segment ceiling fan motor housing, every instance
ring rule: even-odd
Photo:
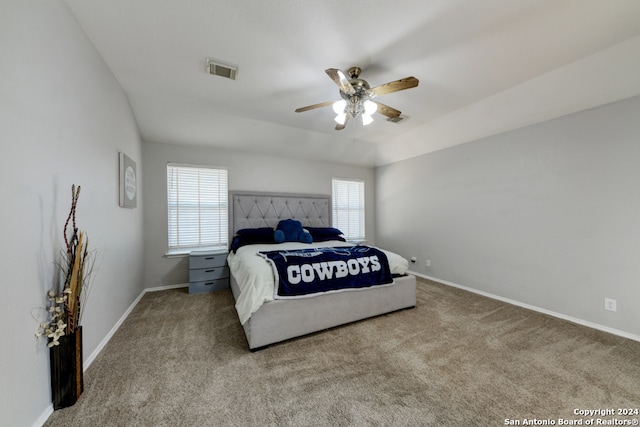
[[[373,98],[369,92],[370,86],[367,81],[358,78],[360,74],[361,70],[359,67],[350,67],[347,72],[350,78],[349,82],[353,88],[355,92],[351,95],[340,90],[340,96],[348,102],[345,113],[346,111],[354,118],[358,115],[363,112],[363,102],[368,99]]]

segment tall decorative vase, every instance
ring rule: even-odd
[[[82,327],[80,326],[72,333],[59,338],[59,345],[50,348],[51,388],[53,405],[55,410],[71,406],[75,404],[83,391],[83,365],[82,342]]]

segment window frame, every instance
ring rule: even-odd
[[[166,176],[167,196],[166,204],[167,210],[167,256],[176,256],[187,255],[192,251],[228,249],[228,233],[228,169],[224,167],[167,162]],[[180,200],[175,207],[172,203],[175,193],[171,193],[171,168],[182,169],[186,172],[191,169],[197,171],[198,181],[196,190],[184,194],[193,200],[189,203],[185,203],[183,197],[183,205],[198,217],[197,224],[192,225],[198,229],[189,231],[197,235],[197,238],[193,238],[191,244],[185,240],[181,240],[179,236],[172,237],[172,233],[180,233],[179,229],[171,229],[179,227],[179,219],[172,220],[172,210],[179,210],[175,215],[180,215]],[[219,190],[213,192],[214,200],[208,199],[204,188],[200,186],[201,171],[215,171],[215,176],[211,178],[211,184],[217,184]],[[203,227],[202,214],[214,215],[209,218],[215,224],[210,227]],[[202,236],[208,233],[215,237],[212,241]],[[205,203],[213,205],[208,207],[203,207],[203,198]],[[194,203],[198,206],[189,206]]]
[[[354,242],[361,243],[366,241],[366,213],[365,180],[360,179],[342,178],[333,177],[332,180],[332,223],[333,227],[340,229],[344,234],[345,239],[350,242]],[[338,200],[340,190],[349,193],[349,187],[354,185],[358,186],[356,194],[359,200],[355,201],[347,194],[347,198],[352,200],[343,201]],[[354,226],[353,216],[357,216],[358,218]],[[347,217],[345,225],[344,220],[345,213]],[[340,215],[344,218],[342,220],[338,219]],[[346,187],[341,189],[336,187]]]

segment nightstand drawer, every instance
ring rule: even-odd
[[[189,272],[189,282],[204,281],[216,280],[217,279],[229,277],[229,270],[227,266],[223,266],[219,267],[215,267],[196,269],[191,269]]]
[[[218,250],[216,251],[191,251],[189,259],[189,293],[199,293],[210,292],[229,288],[229,269],[226,262],[228,251],[224,250]]]
[[[189,282],[189,294],[202,293],[216,291],[226,289],[229,287],[229,279],[227,278],[220,279],[207,281]]]
[[[189,265],[190,269],[198,269],[212,267],[223,267],[226,263],[226,258],[228,254],[227,252],[218,254],[198,255],[191,255],[189,261]]]

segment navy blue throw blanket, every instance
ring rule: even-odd
[[[393,283],[392,277],[386,255],[380,250],[366,246],[359,245],[351,247],[341,247],[302,249],[297,250],[260,252],[258,254],[266,259],[272,264],[276,278],[276,285],[274,295],[275,299],[298,298],[321,292],[328,292],[375,286]]]

